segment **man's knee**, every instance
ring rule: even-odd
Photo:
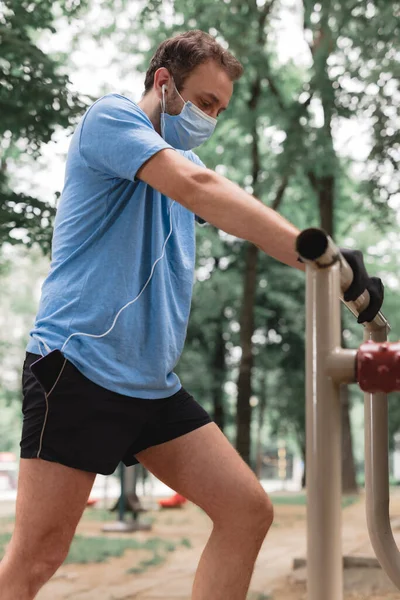
[[[45,553],[40,553],[31,559],[31,573],[33,578],[37,578],[40,580],[48,581],[63,563],[68,555],[68,549],[58,548],[53,551]]]
[[[260,485],[258,489],[253,491],[249,496],[246,508],[247,517],[251,523],[253,523],[254,527],[266,535],[273,522],[274,516],[274,511],[272,503],[269,497]]]
[[[222,525],[227,524],[232,528],[236,527],[240,529],[244,528],[248,531],[253,531],[265,536],[273,523],[274,513],[272,502],[260,484],[255,484],[246,489],[239,495],[232,499],[228,499],[223,509],[217,513],[213,519],[214,523]]]
[[[51,578],[67,557],[70,545],[58,539],[50,540],[50,536],[35,548],[31,548],[29,554],[26,552],[26,548],[17,544],[11,544],[6,556],[11,567],[15,567],[21,574],[27,585],[30,590],[38,590]]]

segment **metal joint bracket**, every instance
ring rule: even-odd
[[[377,343],[369,339],[361,345],[357,354],[357,380],[362,390],[369,393],[389,393],[395,391],[400,391],[400,342],[392,343]]]
[[[329,353],[326,360],[326,364],[325,373],[337,384],[345,384],[354,383],[357,381],[356,374],[356,368],[357,350],[353,349],[345,349],[338,347]]]

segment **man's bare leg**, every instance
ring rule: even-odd
[[[0,600],[33,600],[39,590],[51,577],[66,558],[77,525],[84,509],[96,475],[38,459],[21,459],[19,477],[15,527],[13,536],[4,558],[0,563]]]
[[[143,451],[137,455],[138,460],[157,477],[173,489],[198,505],[209,515],[214,525],[212,533],[202,555],[194,581],[192,600],[245,600],[249,587],[256,559],[262,543],[272,523],[273,517],[272,504],[253,473],[240,457],[216,425],[211,423],[177,439]]]

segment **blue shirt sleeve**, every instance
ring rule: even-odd
[[[149,118],[132,100],[116,94],[111,94],[101,98],[91,106],[84,117],[80,134],[79,148],[82,157],[89,167],[111,176],[134,181],[138,171],[154,154],[164,149],[173,149],[155,130]]]

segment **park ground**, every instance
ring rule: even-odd
[[[37,600],[189,600],[195,569],[211,529],[211,522],[199,508],[189,503],[180,509],[150,510],[156,506],[154,499],[143,499],[150,509],[140,520],[152,523],[152,531],[131,533],[102,533],[103,523],[115,520],[115,516],[102,509],[87,509],[78,529],[67,564],[63,565],[48,584],[39,594]],[[304,558],[306,549],[306,512],[304,495],[273,495],[275,507],[275,522],[261,550],[254,573],[248,600],[307,600],[305,569],[293,570],[293,558]],[[397,600],[400,596],[379,568],[371,567],[345,569],[345,600]],[[364,499],[362,495],[356,501],[352,498],[344,500],[343,519],[343,554],[357,557],[373,557],[366,528]],[[14,525],[12,516],[0,504],[0,556]],[[396,532],[396,523],[400,516],[400,493],[395,489],[392,495],[391,512],[395,536],[400,544],[400,531]]]

